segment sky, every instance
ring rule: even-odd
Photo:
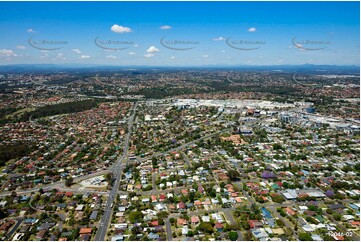
[[[287,65],[310,64],[343,65],[360,65],[360,2],[0,2],[0,65],[13,64],[86,64],[132,66],[226,66],[249,65]]]

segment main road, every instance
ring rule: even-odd
[[[125,166],[128,162],[128,158],[129,140],[131,135],[131,131],[136,113],[136,109],[137,103],[135,103],[133,107],[132,114],[128,121],[128,130],[125,141],[124,147],[123,154],[117,161],[113,167],[113,172],[115,179],[113,186],[109,194],[104,211],[104,213],[100,221],[99,227],[94,240],[97,241],[104,241],[112,218],[113,210],[114,206],[113,205],[116,199],[117,193],[119,188],[120,182],[121,177]]]

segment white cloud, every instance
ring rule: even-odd
[[[155,56],[153,55],[155,54],[145,54],[144,56],[148,58],[151,57]]]
[[[248,29],[248,32],[256,32],[256,28],[252,27]]]
[[[206,54],[201,56],[204,58],[208,58],[210,56]]]
[[[42,53],[49,53],[49,51],[45,50],[41,50]]]
[[[175,59],[175,57],[173,56],[169,57],[172,59]]]
[[[64,60],[66,59],[63,53],[58,53],[57,55],[57,59]]]
[[[128,33],[133,31],[128,27],[125,27],[115,24],[111,27],[111,31],[115,32],[116,33]]]
[[[223,37],[216,37],[218,38],[213,38],[214,41],[222,41],[226,39]]]
[[[167,30],[172,28],[172,27],[168,25],[163,25],[165,26],[161,26],[160,29],[163,30]]]
[[[88,55],[82,55],[78,58],[83,59],[87,59],[91,57]]]
[[[128,55],[135,55],[137,53],[133,52],[128,52]]]
[[[159,52],[159,48],[158,50],[155,46],[151,46],[145,51],[148,53],[154,53]]]
[[[139,47],[139,45],[137,44],[132,45],[135,47]]]
[[[24,46],[16,46],[17,49],[26,49],[26,47]]]
[[[106,58],[111,59],[116,59],[117,57],[113,55],[109,55],[107,56],[106,57]]]
[[[78,49],[72,49],[72,51],[78,54],[81,54],[81,51]]]
[[[16,57],[17,55],[13,50],[5,49],[0,49],[0,57]]]
[[[28,31],[26,32],[32,33],[36,33],[36,31],[31,28],[30,28],[26,30]]]

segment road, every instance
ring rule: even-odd
[[[117,161],[113,168],[113,173],[115,180],[112,188],[110,192],[107,200],[105,209],[99,225],[98,230],[94,239],[96,241],[104,241],[106,237],[107,233],[112,217],[114,207],[114,203],[116,200],[116,198],[119,188],[121,177],[126,164],[128,163],[128,157],[127,157],[129,146],[129,141],[134,120],[136,112],[137,103],[135,103],[133,107],[132,114],[128,121],[128,133],[127,133],[124,145],[123,154]]]
[[[172,233],[170,221],[169,219],[171,218],[168,217],[165,222],[166,228],[166,237],[167,241],[172,241]]]
[[[268,209],[272,211],[273,214],[285,224],[285,226],[291,229],[292,232],[293,230],[293,234],[296,240],[299,240],[298,235],[294,229],[294,227],[293,223],[291,223],[288,219],[284,218],[277,212],[276,207],[271,206],[267,206]]]
[[[188,167],[189,167],[190,169],[191,165],[189,158],[185,153],[186,152],[180,152],[183,157],[184,161],[186,162]]]
[[[244,196],[247,198],[248,202],[247,206],[249,207],[256,202],[255,201],[251,196],[248,196],[250,195],[246,192],[248,191],[243,190],[243,186],[242,186],[241,182],[237,182],[233,183],[235,185],[239,188],[243,195]]]
[[[224,209],[223,211],[226,216],[232,225],[236,225],[237,223],[234,219],[234,218],[230,212],[230,209]],[[238,240],[244,241],[245,240],[243,235],[240,230],[235,231],[237,232],[238,236]]]
[[[152,176],[152,188],[153,186],[152,190],[153,192],[157,190],[156,181],[156,175],[157,175],[155,171],[153,171]]]

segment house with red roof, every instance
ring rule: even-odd
[[[156,203],[157,201],[157,196],[155,195],[151,195],[151,199],[152,203]]]
[[[162,202],[166,199],[166,195],[164,194],[160,194],[159,197],[159,201]]]
[[[351,221],[349,222],[351,226],[356,227],[360,227],[360,221]]]
[[[203,200],[203,205],[211,205],[211,201],[209,200],[205,200],[204,202]]]
[[[158,220],[153,220],[155,221],[152,221],[148,224],[153,227],[159,226],[159,224]]]
[[[192,225],[195,225],[199,223],[199,217],[197,216],[193,216],[192,215],[191,220]]]
[[[263,226],[262,222],[258,221],[260,220],[249,220],[249,224],[251,229],[258,228],[264,227]]]
[[[187,225],[187,220],[186,219],[178,218],[177,220],[177,224],[180,226],[184,226]]]
[[[185,203],[181,201],[181,203],[180,201],[177,205],[177,209],[182,210],[186,209],[186,204]]]
[[[284,209],[286,213],[292,216],[293,216],[297,213],[295,211],[288,207]]]
[[[81,228],[79,232],[80,235],[85,234],[91,234],[92,232],[92,228]]]
[[[181,193],[184,195],[188,195],[188,193],[189,193],[187,189],[183,189],[182,191],[181,189]]]
[[[223,230],[223,224],[218,222],[217,222],[214,227],[215,227],[215,228],[218,232],[222,232]]]
[[[198,200],[196,201],[194,201],[194,205],[197,207],[201,207],[202,206],[202,202]]]
[[[71,197],[73,196],[73,192],[68,191],[64,194],[66,195],[64,196]]]

